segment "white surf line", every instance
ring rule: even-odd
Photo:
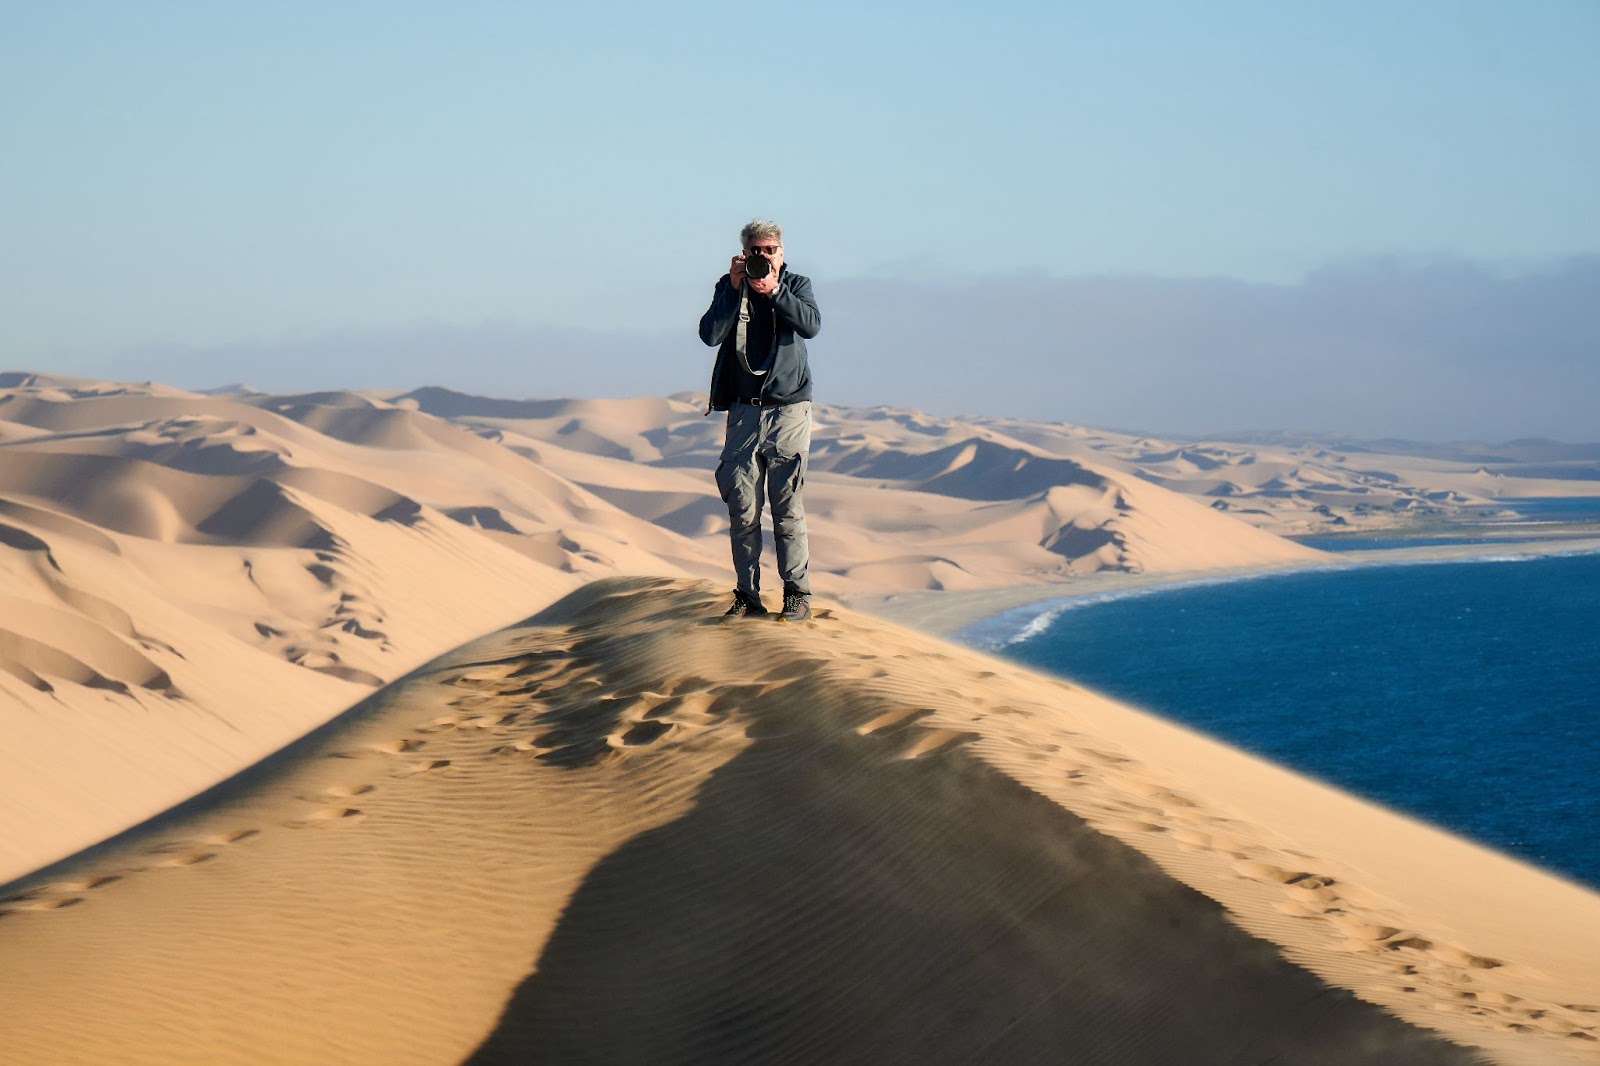
[[[949,639],[988,652],[1020,643],[1042,634],[1066,611],[1171,591],[1261,579],[1381,567],[1522,562],[1540,559],[1600,554],[1600,539],[1558,544],[1531,542],[1521,545],[1471,545],[1479,551],[1441,552],[1443,546],[1379,549],[1330,554],[1335,557],[1326,562],[1248,572],[1174,578],[1170,581],[1150,581],[1126,588],[1047,599],[1007,610],[970,624],[952,633]],[[1516,546],[1527,550],[1507,551]],[[1347,555],[1360,558],[1342,560]]]

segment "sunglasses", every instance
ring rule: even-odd
[[[769,256],[776,255],[780,249],[782,245],[773,244],[771,245],[752,245],[747,250],[748,252],[759,253]]]

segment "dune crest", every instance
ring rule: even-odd
[[[439,658],[189,811],[33,880],[0,904],[1,996],[0,1056],[39,1064],[104,1059],[130,1062],[1023,1061],[1232,1062],[1582,1063],[1598,1061],[1600,897],[1053,679],[825,604],[825,625],[721,624],[716,585],[637,577],[589,583],[538,616]]]

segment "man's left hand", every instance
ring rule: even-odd
[[[767,296],[771,296],[779,286],[779,276],[776,270],[765,278],[757,279],[747,279],[747,283],[754,292]]]

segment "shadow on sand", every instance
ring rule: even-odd
[[[632,839],[595,867],[570,902],[533,972],[513,993],[494,1031],[467,1061],[474,1066],[516,1063],[924,1063],[1309,1064],[1482,1062],[1473,1054],[1328,985],[1231,923],[1219,905],[1162,873],[1151,861],[958,749],[922,759],[896,758],[905,741],[838,728],[840,717],[790,699],[775,707],[747,708],[754,744],[711,776],[689,815]]]

